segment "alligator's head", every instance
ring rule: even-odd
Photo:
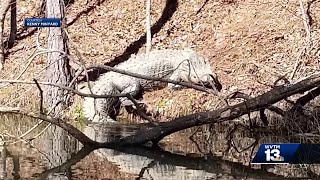
[[[204,76],[201,78],[200,77],[201,81],[201,82],[197,84],[203,85],[208,88],[214,88],[220,92],[222,89],[222,85],[218,79],[218,76],[214,73],[213,72],[206,75],[202,75]]]
[[[181,65],[184,73],[183,78],[188,78],[186,79],[182,79],[199,85],[202,85],[208,88],[213,88],[219,91],[220,92],[222,88],[222,86],[219,80],[218,81],[218,76],[213,72],[209,62],[206,58],[202,57],[201,58],[197,57],[197,60],[193,59],[184,61]]]

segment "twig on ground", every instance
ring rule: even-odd
[[[249,63],[251,63],[258,67],[266,72],[266,73],[271,74],[274,76],[278,77],[282,76],[282,73],[281,73],[277,71],[273,68],[268,66],[269,65],[262,64],[258,62],[254,61],[250,61]]]
[[[205,1],[202,5],[197,11],[195,14],[195,15],[199,14],[204,7],[209,1],[210,0],[205,0]]]
[[[283,80],[285,84],[290,84],[290,82],[286,77],[287,73],[279,77],[278,78],[273,84],[273,87],[271,88],[278,86],[279,81]]]

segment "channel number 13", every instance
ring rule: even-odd
[[[277,161],[277,160],[280,156],[280,150],[278,149],[274,149],[270,150],[272,149],[268,149],[265,151],[266,157],[266,161]]]

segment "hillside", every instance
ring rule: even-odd
[[[304,2],[304,9],[306,13],[302,13],[301,8],[298,1],[223,0],[215,1],[194,0],[186,1],[171,0],[167,2],[163,0],[153,0],[152,5],[152,29],[154,33],[152,44],[153,49],[175,48],[173,49],[191,48],[210,59],[214,71],[218,74],[223,86],[223,92],[226,93],[238,89],[251,95],[256,95],[269,89],[279,77],[284,76],[290,79],[295,69],[293,80],[298,79],[315,71],[318,67],[319,50],[318,46],[319,28],[319,2]],[[115,63],[125,61],[131,54],[144,52],[145,34],[145,12],[144,1],[107,1],[103,0],[86,2],[81,0],[68,4],[66,17],[68,24],[67,28],[71,49],[71,55],[74,59],[79,61],[75,48],[79,51],[86,64],[92,64]],[[23,29],[23,18],[35,16],[40,5],[37,1],[20,1],[18,5],[18,40],[13,48],[8,51],[8,55],[4,70],[0,72],[0,79],[17,79],[21,73],[21,79],[27,80],[33,78],[41,79],[46,57],[43,53],[33,59],[30,58],[36,49],[35,45],[37,34],[31,29]],[[168,103],[172,103],[166,112],[167,117],[212,108],[217,105],[217,99],[189,89],[173,92],[164,89],[146,93],[145,98],[148,103],[157,106]],[[38,103],[31,100],[29,95],[38,96],[37,92],[24,85],[15,86],[11,85],[1,89],[1,102],[13,106],[33,106]],[[39,37],[41,46],[46,48],[46,29],[41,29]],[[7,16],[5,37],[8,37],[8,24],[9,16]],[[188,102],[182,105],[181,101]],[[310,29],[306,29],[305,23]],[[309,31],[311,35],[307,37]]]
[[[308,0],[294,1],[252,0],[152,0],[152,28],[153,34],[152,49],[176,49],[191,48],[209,59],[213,69],[218,75],[223,87],[222,93],[227,94],[235,90],[254,96],[270,90],[278,79],[285,76],[290,82],[294,82],[317,71],[319,67],[320,1]],[[69,0],[66,10],[67,29],[71,56],[72,61],[83,61],[86,65],[95,64],[117,64],[125,61],[133,54],[145,52],[145,0],[127,1],[110,0],[76,1]],[[193,128],[165,137],[164,144],[167,151],[201,156],[208,154],[221,157],[221,159],[248,165],[251,157],[248,151],[236,152],[235,148],[230,148],[231,141],[238,147],[244,149],[258,138],[260,143],[281,142],[292,142],[282,136],[273,136],[273,132],[268,132],[264,134],[263,129],[242,127],[236,129],[241,122],[248,126],[247,121],[235,121],[209,126],[202,126],[196,134]],[[18,38],[13,48],[6,50],[7,57],[4,69],[0,71],[0,79],[13,79],[22,80],[43,79],[46,59],[46,54],[39,50],[36,45],[38,36],[41,48],[46,48],[47,44],[46,34],[48,29],[44,28],[37,30],[23,27],[23,19],[27,17],[35,17],[40,11],[40,2],[33,0],[20,0],[17,7],[18,15]],[[190,89],[171,91],[167,88],[144,93],[144,99],[153,108],[163,113],[159,120],[164,120],[173,117],[216,108],[222,105],[217,97]],[[39,100],[39,93],[36,86],[20,84],[0,84],[0,104],[15,107],[22,107],[32,110],[38,110]],[[120,174],[119,167],[93,154],[78,164],[75,173],[84,178],[94,178],[90,175],[102,178],[126,179],[134,175],[124,173]],[[300,119],[288,118],[284,121],[279,118],[272,118],[271,128],[288,127],[295,130],[306,126],[313,138],[299,137],[291,141],[294,142],[318,142],[319,127],[318,116],[311,121],[306,122]],[[9,116],[3,116],[3,122],[0,127],[17,136],[25,132],[32,127],[20,129],[28,119],[15,119]],[[276,166],[268,169],[276,174],[295,177],[299,174],[310,173],[300,166]],[[75,96],[74,103],[67,113],[77,120],[81,115],[81,109],[82,97]],[[122,111],[120,121],[142,122]],[[9,34],[10,13],[6,16],[4,36],[6,40]],[[29,177],[33,172],[28,170],[29,166],[21,166],[23,174]],[[201,147],[189,140],[190,134],[195,135],[195,141],[200,143]],[[78,87],[79,91],[84,91],[85,83],[81,82]],[[260,122],[260,117],[252,113],[251,118]],[[261,129],[263,136],[256,137]],[[286,103],[282,103],[279,107],[285,108]],[[312,102],[316,105],[320,103],[316,101]],[[229,151],[224,155],[224,149]],[[230,170],[224,167],[226,172]],[[74,68],[76,63],[72,62]]]

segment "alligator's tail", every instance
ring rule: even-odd
[[[94,122],[115,122],[115,116],[118,111],[118,106],[120,105],[119,98],[97,98],[95,99],[90,97],[86,97],[85,99],[84,97],[83,109],[84,115],[87,120]],[[105,81],[99,80],[92,88],[92,92],[93,94],[102,95],[108,95],[117,94],[119,93],[112,83],[106,83]]]

